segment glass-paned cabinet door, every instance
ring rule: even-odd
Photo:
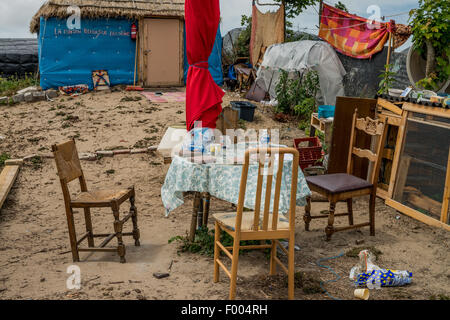
[[[449,159],[450,131],[450,119],[442,117],[413,112],[409,112],[406,125],[404,143],[401,152],[399,160],[393,197],[394,200],[400,203],[437,220],[441,220],[443,202]]]

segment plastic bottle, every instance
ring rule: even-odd
[[[260,145],[267,146],[270,142],[270,135],[269,135],[267,130],[265,129],[261,130],[260,131]]]

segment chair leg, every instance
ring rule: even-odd
[[[354,224],[353,217],[353,199],[351,198],[349,199],[347,199],[347,207],[349,215],[348,216],[349,225],[353,225]]]
[[[375,236],[375,209],[376,195],[376,191],[375,191],[371,193],[370,198],[369,214],[370,220],[370,234],[371,236]]]
[[[118,248],[117,248],[121,263],[125,263],[126,262],[125,255],[125,246],[123,242],[122,235],[123,226],[123,222],[120,221],[120,216],[119,207],[118,205],[115,201],[112,206],[113,214],[115,219],[114,224],[114,228],[118,242]]]
[[[303,217],[305,224],[305,231],[309,231],[309,226],[312,219],[311,216],[311,197],[306,197],[307,203],[305,207],[305,213]]]
[[[71,208],[67,208],[69,209],[66,209],[66,213],[68,225],[69,236],[72,254],[73,260],[73,262],[80,262],[77,242],[75,225],[73,217],[73,213]]]
[[[214,281],[215,283],[219,282],[220,278],[220,267],[217,261],[219,259],[220,255],[220,250],[218,245],[217,244],[220,240],[221,230],[219,225],[216,221],[215,223],[215,233],[214,252]]]
[[[294,263],[295,255],[295,235],[292,231],[291,234],[289,241],[289,246],[288,251],[289,249],[288,266],[288,299],[293,301],[294,297],[294,271],[295,267]]]
[[[277,255],[277,247],[276,240],[272,240],[271,254],[270,265],[270,275],[275,275],[277,272],[277,264],[275,260],[275,258]]]
[[[237,279],[238,263],[239,255],[240,241],[239,237],[235,237],[234,240],[232,258],[233,256],[232,263],[231,271],[230,288],[229,300],[234,300],[236,295],[236,287]]]
[[[137,216],[137,209],[135,205],[135,195],[133,194],[130,198],[130,212],[132,213],[133,233],[133,237],[135,241],[135,246],[140,246],[140,232],[138,227]]]
[[[334,226],[333,228],[334,220],[334,216],[335,212],[336,204],[335,202],[330,202],[330,207],[328,219],[328,224],[325,230],[326,234],[326,240],[328,241],[330,240],[332,235],[334,232]]]
[[[93,230],[91,217],[90,208],[84,208],[85,221],[86,227],[86,231],[89,232],[88,239],[87,237],[88,243],[88,247],[94,247],[95,245],[94,243]]]

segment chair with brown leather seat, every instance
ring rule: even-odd
[[[305,209],[304,219],[306,231],[309,231],[309,227],[311,219],[328,218],[328,224],[325,230],[328,241],[334,232],[342,231],[366,226],[370,226],[370,235],[375,236],[375,207],[376,191],[381,161],[379,155],[382,150],[383,144],[386,138],[386,121],[358,118],[357,109],[353,116],[353,123],[349,151],[349,160],[347,166],[347,173],[330,174],[306,177],[307,182],[310,189],[322,195],[327,197],[330,204],[329,215],[324,214],[316,216],[311,216],[311,198],[307,198],[307,205]],[[352,202],[354,197],[370,195],[369,210],[369,222],[357,224],[353,224],[353,213]],[[354,158],[356,156],[360,158],[365,158],[374,163],[372,172],[369,181],[357,177],[352,175]],[[369,135],[378,137],[378,140],[375,155],[371,150],[356,148],[356,130],[362,131]],[[334,219],[338,216],[348,216],[349,226],[339,227],[333,227]],[[340,201],[346,201],[348,212],[335,214],[336,203]]]
[[[79,262],[79,252],[116,252],[119,254],[121,263],[125,263],[125,247],[122,236],[133,236],[136,246],[140,245],[139,239],[140,235],[137,223],[137,209],[135,205],[135,192],[134,187],[120,190],[106,190],[88,191],[86,181],[81,166],[74,139],[62,144],[52,146],[52,148],[62,189],[65,205],[73,262]],[[94,234],[92,225],[90,208],[103,208],[111,208],[114,216],[114,233],[108,234]],[[84,209],[84,213],[86,228],[86,233],[77,240],[75,225],[73,208],[80,208]],[[72,199],[69,191],[68,184],[77,179],[79,180],[81,192]],[[130,211],[128,215],[121,220],[120,215],[119,206],[127,200],[130,200]],[[123,224],[131,218],[133,225],[133,231],[128,233],[123,233]],[[119,245],[115,248],[108,248],[104,247],[114,238],[117,238]],[[105,238],[103,242],[97,247],[95,247],[94,238]],[[88,248],[81,248],[80,245],[86,238],[88,243]]]

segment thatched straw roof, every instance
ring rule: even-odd
[[[49,0],[44,4],[34,16],[30,24],[30,31],[36,34],[39,30],[39,21],[41,16],[48,18],[53,17],[62,18],[66,18],[70,15],[67,12],[67,7],[72,6],[78,6],[81,10],[81,14],[82,18],[110,18],[123,17],[131,19],[135,19],[146,16],[165,16],[184,17],[184,0],[95,0]]]

